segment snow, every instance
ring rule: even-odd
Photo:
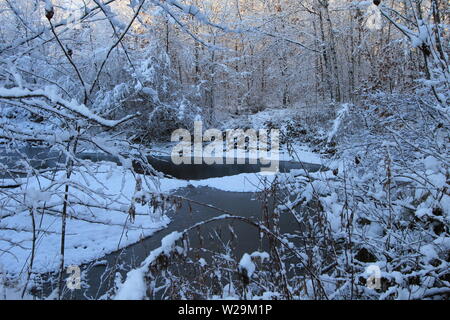
[[[51,193],[35,189],[31,187],[26,190],[25,196],[26,202],[26,204],[30,207],[36,207],[43,204],[51,199]]]
[[[421,46],[425,43],[427,43],[429,36],[428,26],[421,20],[419,20],[418,33],[412,33],[415,34],[411,37],[412,39],[412,45],[413,47],[417,48]]]
[[[146,295],[147,288],[146,283],[144,278],[145,274],[143,269],[139,268],[140,269],[135,269],[128,272],[126,282],[119,287],[119,290],[115,297],[115,300],[143,300]]]
[[[213,178],[195,181],[189,181],[189,185],[196,187],[208,187],[230,192],[254,192],[262,190],[272,181],[275,179],[276,175],[267,176],[257,173],[246,173],[237,175],[217,178]]]
[[[373,223],[370,223],[368,228],[367,231],[368,236],[375,238],[380,238],[382,237],[384,233],[384,229],[381,224],[375,222],[371,222]]]
[[[175,231],[170,234],[164,237],[161,241],[161,247],[160,247],[163,253],[167,255],[171,252],[175,244],[175,242],[179,240],[182,236],[183,235],[179,232]]]
[[[428,244],[421,247],[420,252],[422,253],[423,257],[424,260],[428,263],[432,260],[438,258],[438,255],[435,249],[433,244]]]
[[[96,170],[95,179],[86,174],[74,174],[71,180],[74,184],[87,182],[88,187],[92,190],[100,189],[106,194],[117,199],[117,203],[112,205],[105,199],[92,199],[89,191],[83,192],[72,187],[71,195],[73,201],[88,203],[102,208],[93,207],[89,210],[79,205],[72,205],[69,209],[69,217],[67,221],[66,234],[65,265],[78,265],[92,261],[116,250],[138,242],[141,238],[150,236],[155,232],[167,226],[170,222],[169,217],[157,215],[149,207],[137,206],[136,220],[132,223],[125,221],[129,218],[124,210],[128,208],[135,189],[135,181],[131,173],[125,173],[114,164],[100,164]],[[31,248],[30,215],[27,208],[16,207],[16,211],[14,215],[2,218],[0,225],[9,229],[14,228],[22,231],[2,230],[2,239],[8,239],[22,245],[13,247],[9,242],[0,240],[0,263],[5,271],[12,274],[20,272],[27,265]],[[60,237],[61,219],[59,215],[41,214],[40,210],[36,210],[35,218],[39,223],[39,233],[33,270],[40,273],[57,270],[59,263]],[[30,177],[28,184],[24,184],[20,189],[26,195],[26,202],[31,207],[36,208],[46,202],[46,207],[61,208],[61,191],[51,193],[45,190],[55,186],[52,182],[44,179],[36,180]],[[62,186],[65,180],[64,175],[58,174],[55,180]],[[7,202],[7,206],[14,209],[15,205],[12,199],[1,199]],[[8,212],[0,212],[4,217]]]
[[[228,300],[235,300],[239,299],[239,296],[238,296],[234,287],[232,283],[230,284],[226,284],[223,289],[223,293],[221,299]]]
[[[450,251],[450,237],[446,237],[442,236],[433,241],[433,243],[443,251]]]
[[[383,25],[382,24],[382,19],[381,12],[378,6],[377,6],[372,3],[368,7],[366,13],[366,20],[365,25],[368,29],[377,31],[382,29]]]
[[[348,113],[350,104],[345,103],[345,105],[344,103],[339,111],[338,110],[337,116],[334,121],[333,124],[332,130],[329,133],[327,142],[330,143],[333,139],[337,133],[340,127],[345,115]]]
[[[45,11],[49,12],[53,11],[53,5],[51,0],[45,0]]]
[[[208,18],[204,15],[201,12],[196,6],[192,5],[184,5],[178,1],[176,0],[167,0],[166,3],[167,3],[178,8],[184,12],[186,14],[192,15],[193,16],[201,22],[205,24],[209,24],[210,23]]]
[[[245,253],[242,257],[239,263],[239,270],[242,272],[246,271],[245,272],[248,277],[251,278],[256,268],[255,264],[253,263],[252,258],[248,253]]]
[[[200,258],[199,261],[199,263],[201,267],[205,267],[207,264],[206,260],[204,258]]]
[[[138,6],[139,5],[139,1],[137,0],[130,0],[129,6],[132,8],[134,8]]]
[[[33,296],[27,293],[25,294],[23,298],[22,297],[22,290],[16,287],[12,287],[4,285],[1,281],[2,280],[0,277],[0,300],[33,300]]]
[[[253,252],[251,255],[252,258],[258,258],[263,262],[270,259],[270,255],[266,252],[261,252],[255,251],[257,252]]]
[[[0,98],[8,99],[15,98],[25,98],[43,97],[57,104],[74,113],[98,123],[107,127],[114,127],[132,117],[126,117],[120,120],[109,120],[105,119],[89,110],[84,104],[79,104],[76,100],[72,99],[71,101],[66,100],[57,95],[53,87],[48,87],[45,89],[31,90],[18,88],[14,88],[8,89],[0,86]]]
[[[154,250],[149,255],[139,268],[131,270],[127,275],[125,282],[119,285],[119,289],[114,299],[117,300],[142,300],[145,296],[147,288],[145,277],[149,267],[161,254],[170,255],[170,253],[173,249],[176,241],[180,239],[182,235],[180,232],[175,231],[161,239],[161,246]]]
[[[439,172],[440,168],[440,166],[439,162],[436,158],[432,156],[428,156],[428,157],[424,159],[424,165],[426,169],[426,170],[430,170],[432,172]]]

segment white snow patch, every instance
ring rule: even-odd
[[[256,268],[255,264],[254,264],[250,255],[246,253],[242,256],[242,257],[239,263],[239,269],[241,272],[245,271],[248,277],[251,278]]]

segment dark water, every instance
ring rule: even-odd
[[[261,172],[261,168],[268,168],[268,166],[259,162],[256,164],[252,164],[248,163],[248,158],[245,164],[235,164],[231,165],[221,164],[214,164],[210,165],[204,164],[188,164],[174,165],[170,157],[157,156],[159,157],[148,157],[148,160],[151,166],[156,170],[178,179],[191,180],[197,180],[220,177],[237,175],[243,173],[254,173]],[[313,172],[321,169],[321,165],[304,163],[289,161],[279,161],[279,172],[288,172],[294,169],[304,169]],[[134,168],[144,174],[143,170],[139,170],[139,165],[135,163]],[[222,162],[225,163],[225,158]]]
[[[197,180],[235,175],[243,173],[253,173],[260,172],[262,168],[266,168],[269,166],[260,162],[256,164],[250,164],[247,158],[245,164],[236,164],[232,165],[220,164],[206,165],[208,164],[188,164],[174,165],[169,156],[148,156],[144,159],[134,159],[132,162],[134,170],[138,173],[147,174],[153,174],[153,170],[149,169],[149,164],[155,171],[163,173],[167,176],[187,180]],[[28,146],[13,152],[0,149],[0,162],[10,169],[0,171],[0,178],[10,178],[23,176],[27,172],[22,168],[27,167],[37,170],[50,170],[64,165],[66,157],[62,153],[50,151],[48,148]],[[279,172],[288,172],[294,169],[304,169],[313,172],[321,169],[321,165],[289,161],[279,161]],[[76,157],[82,160],[90,160],[94,162],[106,161],[115,163],[121,166],[121,162],[118,157],[101,153],[79,153]],[[24,159],[26,155],[27,163],[17,161],[20,159]]]
[[[149,254],[153,250],[161,245],[161,239],[174,231],[182,231],[197,223],[224,213],[201,205],[184,201],[182,208],[173,213],[169,214],[172,220],[171,224],[167,228],[160,231],[140,242],[106,256],[98,260],[103,262],[96,267],[94,262],[81,267],[86,271],[86,284],[90,287],[75,291],[66,290],[64,299],[96,299],[102,296],[111,286],[113,277],[108,278],[111,274],[111,270],[119,271],[124,279],[131,268],[139,267],[141,263]],[[233,213],[239,216],[248,217],[254,220],[260,220],[262,202],[257,194],[228,192],[206,187],[192,188],[179,189],[176,194],[195,201],[212,205],[216,207]],[[238,239],[238,244],[233,252],[238,262],[243,253],[247,252],[251,253],[259,249],[258,234],[257,230],[241,222],[225,220],[211,223],[201,228],[200,234],[205,239],[201,246],[213,249],[216,243],[208,237],[217,231],[222,234],[224,239],[229,239],[229,227],[231,226]],[[196,248],[200,247],[200,239],[197,232],[193,231],[189,236],[190,246]],[[295,230],[296,226],[288,215],[280,223],[284,229]],[[44,296],[52,291],[48,284],[44,289]],[[124,265],[123,270],[114,270],[115,265]]]

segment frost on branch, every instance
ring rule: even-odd
[[[47,90],[43,89],[33,90],[32,91],[27,89],[15,88],[8,89],[4,88],[0,88],[0,99],[23,99],[44,98],[51,102],[56,104],[77,115],[107,127],[114,127],[132,118],[134,116],[130,116],[117,120],[108,120],[98,115],[91,112],[84,104],[80,104],[74,100],[69,101],[62,98],[58,95],[52,90]],[[47,109],[52,110],[52,107]],[[58,110],[53,110],[56,112]]]

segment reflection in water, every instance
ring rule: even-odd
[[[170,157],[166,156],[148,156],[144,161],[137,159],[132,161],[134,170],[138,173],[147,174],[152,174],[144,162],[146,162],[155,170],[164,174],[178,179],[191,180],[197,180],[235,175],[243,173],[257,173],[267,166],[260,163],[254,165],[248,163],[248,158],[246,164],[225,165],[215,164],[211,165],[203,164],[188,164],[174,165]],[[35,169],[43,169],[54,168],[59,165],[63,165],[65,161],[65,154],[51,151],[48,148],[28,146],[17,151],[8,151],[4,149],[0,149],[0,162],[11,170],[0,172],[0,178],[18,177],[25,174],[23,168],[25,164],[17,161],[27,157],[29,161],[29,165]],[[321,170],[321,165],[289,161],[280,161],[279,166],[280,172],[288,172],[294,169],[305,169],[312,172]],[[80,153],[76,156],[82,160],[90,160],[94,162],[106,161],[115,163],[119,165],[122,164],[118,157],[102,153]]]

